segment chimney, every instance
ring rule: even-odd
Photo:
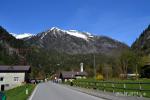
[[[83,63],[80,63],[80,72],[83,72],[84,68],[83,70]]]

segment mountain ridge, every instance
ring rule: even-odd
[[[141,34],[139,37],[139,39],[138,37],[132,45],[131,48],[135,51],[141,55],[145,55],[150,54],[150,24]]]
[[[57,50],[55,51],[71,54],[82,54],[97,53],[104,53],[109,55],[109,52],[111,55],[114,51],[118,51],[117,50],[121,52],[121,50],[125,48],[127,49],[128,47],[127,45],[111,38],[104,36],[99,36],[93,35],[90,33],[86,32],[82,32],[75,30],[64,30],[54,27],[46,31],[39,33],[36,35],[30,38],[25,40],[26,41],[33,45],[35,44],[40,47],[49,50]]]

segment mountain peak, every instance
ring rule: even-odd
[[[57,27],[53,27],[49,30],[61,30],[61,29]]]
[[[117,55],[117,54],[119,55],[118,49],[121,50],[125,48],[129,48],[126,45],[114,40],[113,39],[101,36],[91,35],[91,33],[79,31],[77,30],[64,30],[56,27],[52,27],[47,30],[37,34],[36,36],[30,38],[30,39],[24,41],[27,41],[32,44],[45,49],[63,53],[72,54],[84,54],[99,53],[109,55],[113,55],[113,54]]]
[[[47,34],[48,33],[54,34],[57,35],[55,34],[63,35],[61,34],[66,34],[79,38],[89,41],[87,40],[90,38],[95,36],[92,36],[90,33],[86,32],[81,32],[77,30],[64,30],[57,27],[53,27],[51,28],[47,31],[42,33],[42,35],[41,39],[43,39]]]

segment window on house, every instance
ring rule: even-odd
[[[4,77],[0,77],[0,81],[3,81]]]
[[[9,84],[5,84],[6,87],[9,87]]]
[[[14,77],[14,81],[17,82],[19,81],[19,77]]]

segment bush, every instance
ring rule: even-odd
[[[96,80],[103,80],[103,78],[104,80],[103,75],[99,74],[96,76]]]

